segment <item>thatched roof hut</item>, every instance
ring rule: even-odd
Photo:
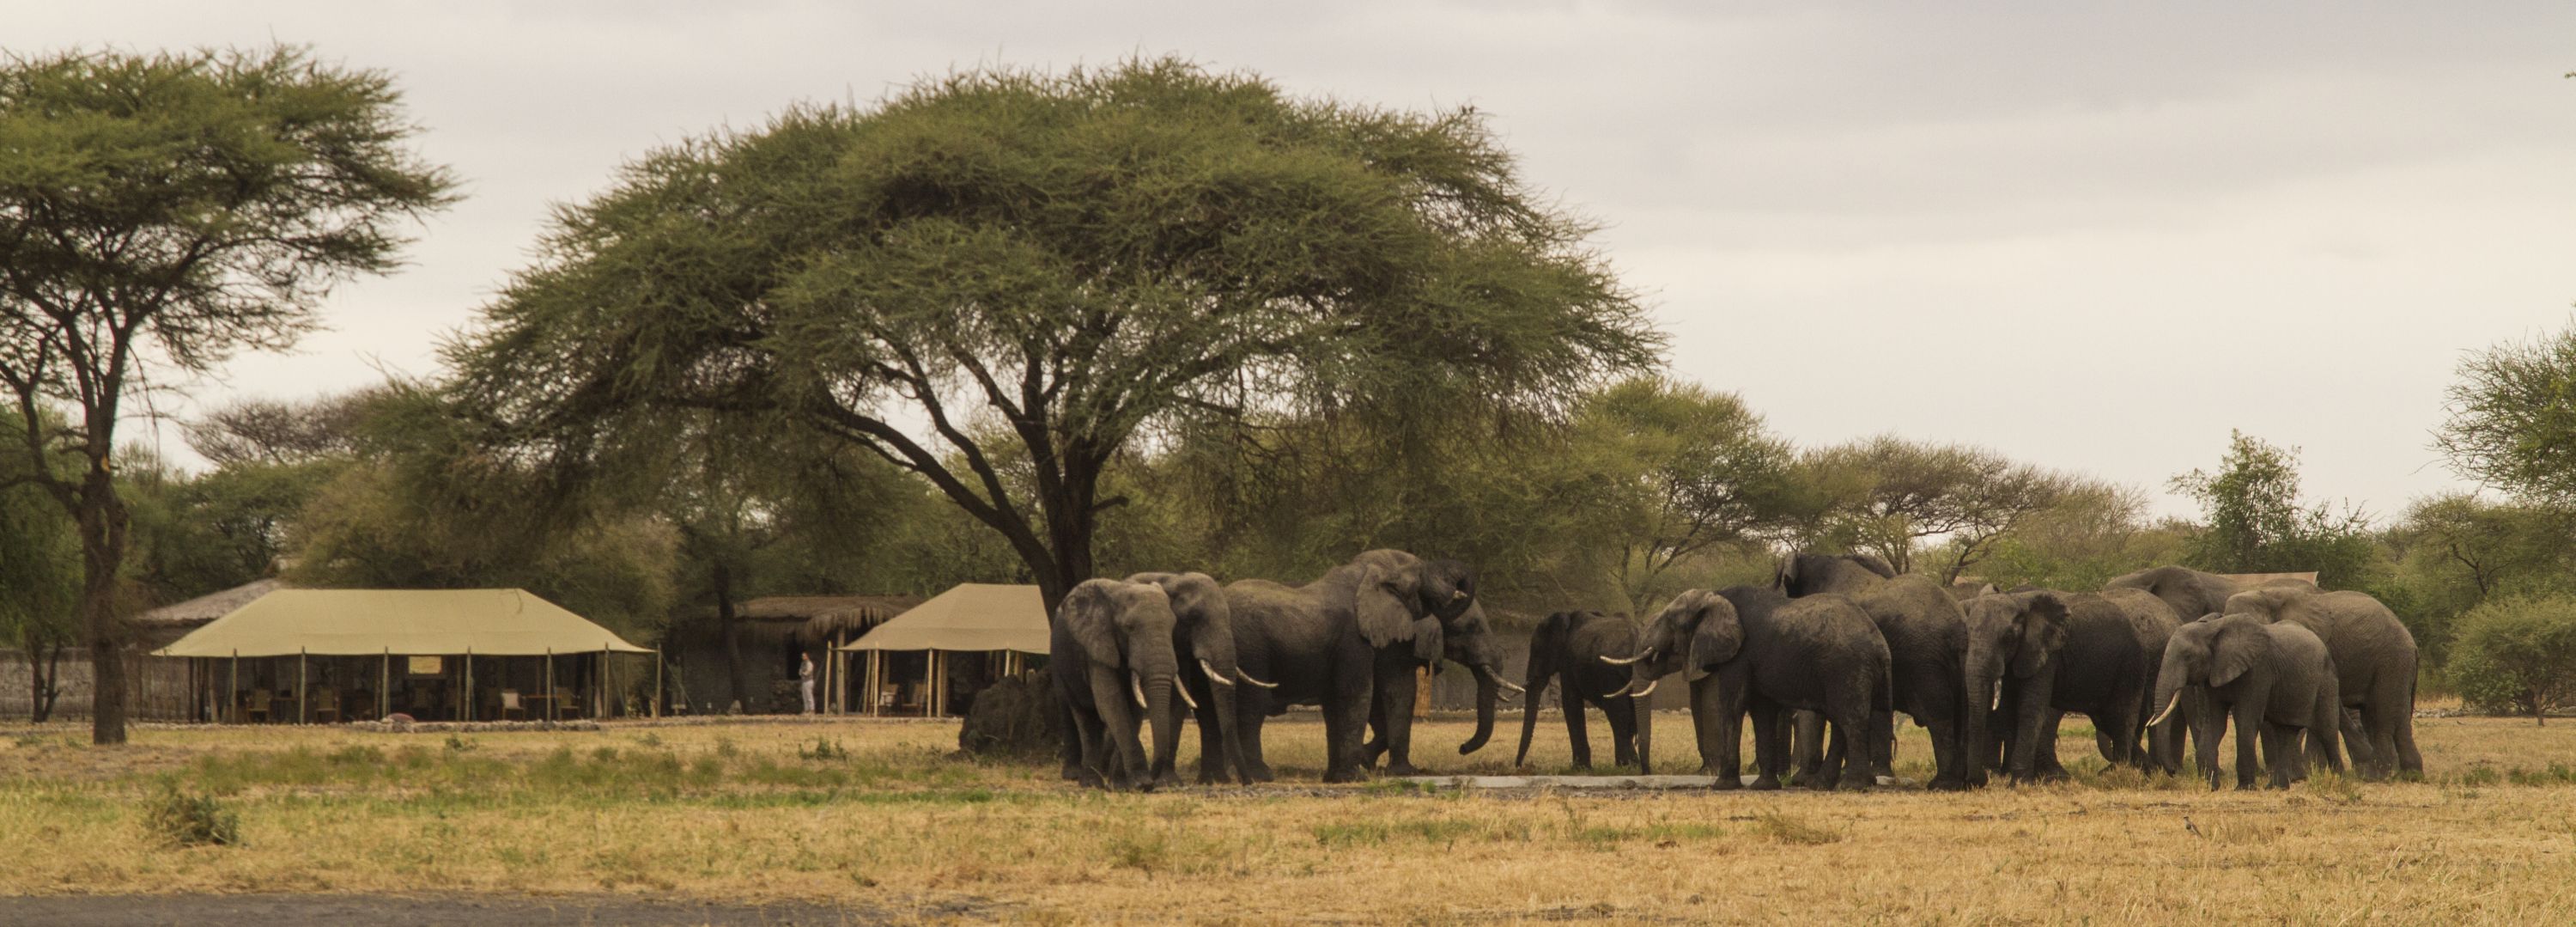
[[[734,612],[747,638],[765,643],[791,642],[810,646],[854,639],[878,625],[919,605],[923,600],[910,596],[817,595],[790,595],[755,598],[738,604]]]
[[[147,650],[166,646],[191,632],[241,608],[274,591],[292,587],[281,579],[268,578],[138,613],[128,617],[129,627]]]

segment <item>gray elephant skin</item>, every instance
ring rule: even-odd
[[[1147,789],[1177,782],[1176,777],[1159,782],[1148,770],[1148,755],[1139,740],[1137,710],[1150,722],[1157,756],[1173,748],[1179,724],[1179,671],[1173,643],[1176,620],[1166,593],[1158,585],[1095,578],[1076,585],[1061,602],[1051,623],[1050,671],[1069,713],[1081,759],[1074,776],[1087,785]]]
[[[2238,593],[2265,587],[2316,589],[2314,584],[2296,579],[2278,578],[2257,582],[2249,582],[2179,566],[2162,566],[2123,575],[2107,581],[2103,589],[2136,589],[2148,592],[2167,604],[2179,621],[2188,622],[2206,615],[2224,612],[2227,600]]]
[[[1141,573],[1128,576],[1125,582],[1151,584],[1165,591],[1176,620],[1173,647],[1182,660],[1178,671],[1186,704],[1196,720],[1200,735],[1199,784],[1212,784],[1232,778],[1248,785],[1252,780],[1243,758],[1239,729],[1239,686],[1276,687],[1244,672],[1239,667],[1231,609],[1221,586],[1204,573]],[[1157,782],[1175,779],[1176,751],[1158,742],[1151,769]]]
[[[2385,778],[2393,772],[2422,773],[2422,759],[2416,748],[2412,723],[2417,672],[2417,648],[2411,633],[2386,606],[2367,594],[2349,591],[2321,592],[2312,587],[2268,586],[2236,594],[2226,601],[2225,614],[2253,614],[2267,621],[2297,623],[2323,640],[2336,668],[2342,705],[2358,710],[2358,722],[2346,717],[2342,731],[2354,765],[2366,778]]]
[[[2230,720],[2237,730],[2236,776],[2238,789],[2253,789],[2258,768],[2257,741],[2270,761],[2269,785],[2283,789],[2305,774],[2301,735],[2308,735],[2315,755],[2332,768],[2341,769],[2335,740],[2343,716],[2335,667],[2324,642],[2307,628],[2292,622],[2267,622],[2253,614],[2211,616],[2178,629],[2164,657],[2155,694],[2160,719],[2175,714],[2186,689],[2202,689],[2204,710],[2190,721],[2197,729],[2197,759],[2214,789],[2222,782],[2217,764],[2217,744]]]
[[[1552,681],[1560,685],[1559,697],[1576,769],[1590,769],[1592,755],[1586,727],[1586,705],[1597,708],[1605,715],[1612,733],[1615,765],[1637,767],[1636,714],[1648,709],[1625,695],[1632,685],[1629,671],[1600,661],[1602,656],[1625,657],[1639,652],[1640,627],[1625,615],[1611,616],[1598,611],[1560,611],[1545,618],[1531,636],[1524,686],[1528,694],[1514,766],[1526,764],[1539,715],[1539,696]]]
[[[1817,711],[1834,724],[1828,774],[1816,778],[1814,786],[1864,790],[1873,784],[1864,742],[1871,715],[1890,710],[1886,685],[1890,661],[1887,645],[1866,613],[1842,595],[1821,595],[1793,601],[1770,588],[1739,586],[1717,591],[1689,589],[1672,600],[1644,630],[1639,652],[1626,658],[1605,657],[1603,662],[1630,667],[1632,699],[1644,700],[1663,677],[1679,671],[1690,687],[1692,716],[1700,754],[1718,789],[1740,788],[1742,724],[1749,712],[1753,722],[1758,772],[1753,788],[1778,789],[1788,761],[1787,714],[1797,710]],[[1651,772],[1651,713],[1640,713],[1638,731],[1641,772]]]
[[[1429,668],[1436,676],[1449,662],[1468,667],[1478,682],[1476,728],[1458,748],[1460,756],[1473,753],[1489,743],[1501,698],[1522,692],[1524,688],[1500,677],[1501,661],[1491,628],[1479,602],[1471,601],[1466,610],[1453,620],[1440,622],[1433,632],[1439,635],[1442,660],[1415,661],[1414,668]],[[1374,767],[1379,758],[1391,751],[1389,711],[1408,714],[1418,695],[1412,691],[1396,697],[1380,691],[1373,694],[1370,721],[1371,739],[1363,746],[1362,765]],[[1405,679],[1418,682],[1418,676],[1408,672]],[[1388,677],[1382,673],[1376,677],[1382,686]],[[1405,763],[1406,774],[1418,773]],[[1390,763],[1390,772],[1398,764]]]
[[[1894,712],[1904,712],[1929,731],[1937,770],[1928,786],[1935,790],[1957,790],[1982,781],[1969,763],[1970,730],[1983,721],[1968,711],[1965,665],[1968,637],[1965,613],[1956,598],[1934,581],[1920,575],[1897,575],[1876,557],[1801,553],[1785,558],[1776,572],[1774,586],[1795,600],[1824,593],[1846,595],[1870,617],[1886,643],[1892,660],[1890,701]],[[1872,716],[1868,740],[1874,774],[1893,777],[1894,724],[1892,712]],[[1803,715],[1798,722],[1798,756],[1802,775],[1821,769],[1820,749],[1807,746],[1822,743]]]
[[[2107,761],[2157,769],[2179,758],[2170,720],[2155,744],[2157,757],[2142,749],[2141,736],[2159,664],[2176,623],[2169,607],[2143,590],[2115,590],[2099,594],[2030,590],[1977,597],[1966,602],[1969,637],[1965,667],[1967,701],[1973,706],[1994,706],[1991,724],[1970,724],[1973,763],[1997,763],[1996,746],[2003,747],[2002,767],[2015,782],[2064,778],[2067,774],[2055,755],[2059,722],[2068,712],[2086,714],[2099,734],[2097,745]]]
[[[1271,781],[1276,775],[1265,761],[1261,740],[1262,721],[1296,704],[1321,705],[1326,729],[1327,757],[1323,778],[1328,783],[1360,781],[1366,773],[1363,740],[1374,700],[1384,698],[1410,706],[1415,691],[1414,668],[1450,654],[1444,623],[1460,620],[1474,603],[1473,574],[1455,561],[1428,561],[1398,550],[1372,550],[1304,585],[1293,587],[1265,580],[1243,580],[1226,585],[1224,592],[1232,613],[1239,670],[1278,685],[1237,693],[1237,727],[1244,763],[1253,781]],[[1388,713],[1386,738],[1391,772],[1410,772],[1410,710]],[[1478,712],[1489,719],[1500,687],[1480,687]],[[1495,678],[1492,666],[1476,667],[1480,679]],[[1476,633],[1461,627],[1462,638]]]

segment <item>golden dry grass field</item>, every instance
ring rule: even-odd
[[[1958,795],[1887,789],[1864,794],[1413,790],[1389,784],[1319,787],[1320,726],[1286,721],[1270,729],[1279,785],[1108,795],[1055,782],[1054,770],[953,759],[954,723],[839,721],[611,726],[599,731],[398,735],[329,728],[138,729],[129,748],[89,749],[68,726],[0,732],[0,895],[279,892],[645,893],[670,897],[833,900],[933,919],[1429,923],[1556,921],[2019,923],[2567,923],[2576,920],[2576,724],[2466,718],[2419,721],[2428,780],[2377,785],[2324,778],[2289,791],[2237,793],[2105,771],[2073,723],[2062,742],[2077,782]],[[214,796],[239,817],[242,845],[178,848],[146,829],[143,808],[168,787]],[[1417,729],[1439,772],[1509,773],[1510,732],[1463,761],[1451,749],[1469,725],[1444,719]],[[1691,751],[1686,717],[1666,714],[1657,723],[1659,764],[1677,770]],[[1534,765],[1550,772],[1568,760],[1562,726],[1543,718]],[[1908,727],[1899,773],[1927,778],[1921,729]],[[1607,756],[1606,726],[1595,721],[1596,753]]]

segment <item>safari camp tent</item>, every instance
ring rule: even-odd
[[[148,654],[254,600],[284,586],[281,580],[270,578],[126,615],[125,628],[131,648],[125,653],[126,709],[131,720],[180,722],[203,719],[193,710],[195,701],[191,668],[180,662],[154,658]],[[50,716],[55,719],[89,718],[94,700],[90,651],[73,641],[58,652],[31,653],[17,648],[0,649],[0,717],[31,717],[35,703],[34,679],[39,659],[52,663],[56,695]]]
[[[828,690],[835,696],[831,710],[877,715],[955,716],[964,714],[974,694],[992,682],[1018,672],[1028,664],[1027,656],[1048,654],[1050,641],[1048,617],[1036,585],[960,584],[897,616],[838,649],[861,665],[849,670],[851,659],[835,660]],[[856,681],[857,704],[853,705],[843,680]]]
[[[640,710],[659,714],[659,652],[627,643],[608,630],[532,593],[517,589],[412,590],[279,588],[154,651],[154,655],[186,662],[194,716],[226,723],[359,720],[401,713],[420,720],[526,720],[599,717]],[[618,655],[653,657],[649,666],[629,664],[620,675]],[[642,697],[632,709],[624,703],[630,692]]]
[[[723,713],[738,701],[747,713],[793,713],[801,710],[801,696],[796,690],[800,657],[812,657],[819,674],[837,660],[836,649],[924,601],[916,596],[856,595],[777,595],[752,599],[672,623],[660,642],[672,668],[671,698],[686,704],[688,713]]]

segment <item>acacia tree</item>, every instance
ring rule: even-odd
[[[81,629],[94,665],[93,740],[101,744],[125,741],[124,680],[117,588],[128,545],[128,513],[112,471],[118,425],[155,370],[182,378],[213,370],[238,350],[282,349],[315,325],[318,304],[337,283],[396,267],[399,224],[450,201],[448,175],[403,148],[411,133],[388,75],[316,62],[301,48],[163,53],[69,52],[0,62],[0,380],[17,406],[18,442],[32,466],[19,477],[45,490],[76,522],[82,564]],[[59,429],[38,425],[54,410],[62,412]]]
[[[2527,343],[2504,343],[2466,357],[2457,368],[2458,380],[2446,391],[2448,419],[2435,433],[2433,447],[2445,455],[2454,471],[2527,499],[2558,506],[2576,505],[2576,403],[2568,400],[2576,394],[2576,327]]]
[[[1720,546],[1766,541],[1799,521],[1814,500],[1797,478],[1794,454],[1788,442],[1769,433],[1760,417],[1734,395],[1661,378],[1643,377],[1627,380],[1586,398],[1577,415],[1574,442],[1605,457],[1602,469],[1620,483],[1612,495],[1622,509],[1621,554],[1611,566],[1612,578],[1634,614],[1643,615],[1650,600],[1671,591],[1660,581],[1675,564]]]
[[[2186,543],[2186,562],[2197,568],[2220,573],[2317,571],[2319,584],[2329,588],[2348,588],[2361,579],[2375,554],[2366,515],[2354,509],[2337,514],[2324,502],[2302,508],[2296,448],[2282,448],[2240,432],[2231,432],[2230,448],[2215,471],[2194,470],[2171,480],[2172,488],[2202,503],[2207,524]]]
[[[564,211],[539,253],[451,353],[461,397],[517,428],[526,447],[576,462],[634,449],[635,424],[670,408],[706,409],[817,430],[925,477],[950,501],[1009,541],[1050,604],[1094,572],[1093,547],[1105,467],[1143,434],[1186,413],[1232,416],[1371,407],[1472,420],[1475,407],[1554,411],[1610,372],[1650,364],[1661,344],[1641,309],[1584,243],[1589,227],[1543,205],[1478,114],[1468,109],[1419,114],[1289,97],[1264,79],[1163,59],[1054,74],[982,69],[916,85],[873,107],[797,106],[758,132],[717,134],[657,152],[626,168],[610,193]]]
[[[2074,476],[2015,461],[1999,453],[1975,446],[1917,443],[1889,434],[1810,452],[1803,461],[1811,480],[1834,501],[1826,505],[1818,534],[1829,544],[1877,553],[1901,572],[1912,572],[1917,545],[1944,538],[1949,548],[1942,562],[1941,582],[1948,583],[1992,553],[1996,545],[2025,519],[2059,505],[2073,493],[2098,488]]]

